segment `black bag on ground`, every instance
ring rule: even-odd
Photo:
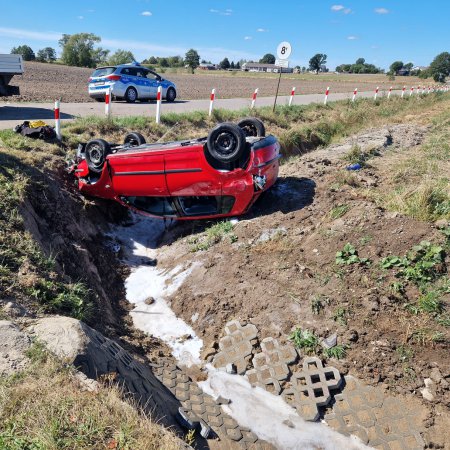
[[[38,121],[32,122],[28,121],[24,121],[21,125],[17,125],[14,129],[15,132],[20,134],[24,136],[36,139],[51,140],[56,138],[56,133],[53,127],[49,126],[42,121]]]

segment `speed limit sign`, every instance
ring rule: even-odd
[[[284,60],[284,59],[288,59],[292,51],[292,48],[290,43],[285,41],[279,44],[277,48],[277,54],[278,58]]]

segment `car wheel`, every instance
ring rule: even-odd
[[[245,118],[238,122],[238,126],[243,129],[244,132],[247,137],[264,137],[266,133],[264,125],[262,121],[256,118],[251,117]]]
[[[240,158],[246,147],[246,139],[244,131],[234,123],[223,123],[216,126],[209,134],[207,140],[207,149],[212,157],[221,162],[231,162]]]
[[[103,97],[95,97],[95,101],[100,102],[105,102],[105,98]]]
[[[129,144],[130,147],[136,147],[146,143],[146,141],[143,135],[137,132],[130,132],[125,136],[124,140],[124,144]]]
[[[136,89],[132,87],[130,87],[126,90],[125,94],[125,98],[126,102],[130,103],[134,103],[137,99],[138,97]]]
[[[88,141],[85,147],[85,158],[89,168],[92,172],[101,173],[107,156],[111,152],[110,144],[106,141],[102,139],[96,139]]]
[[[176,93],[175,89],[171,87],[171,88],[168,89],[166,95],[166,101],[169,102],[174,102],[176,97]]]

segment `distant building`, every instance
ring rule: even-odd
[[[279,73],[280,67],[275,65],[276,64],[271,64],[255,63],[247,62],[242,64],[241,70],[251,72],[262,72],[275,73]],[[293,73],[293,68],[289,68],[282,67],[284,68],[281,68],[282,73]]]
[[[202,70],[216,70],[218,69],[218,65],[214,64],[206,63],[201,63],[198,68]]]

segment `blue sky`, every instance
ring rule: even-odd
[[[292,45],[291,66],[308,64],[309,58],[316,53],[327,53],[329,66],[332,70],[337,64],[354,62],[358,57],[363,57],[369,62],[386,69],[394,60],[410,61],[417,65],[428,65],[437,53],[450,50],[450,0],[430,0],[426,2],[411,0],[306,1],[230,0],[189,0],[182,1],[138,0],[78,1],[50,0],[31,1],[23,0],[19,2],[2,1],[0,20],[0,53],[9,53],[12,46],[28,44],[35,50],[51,45],[59,51],[57,42],[62,33],[92,32],[103,38],[100,45],[113,51],[120,48],[132,51],[139,61],[150,56],[184,55],[189,48],[197,49],[202,59],[218,62],[226,56],[231,60],[248,59],[258,60],[266,53],[276,53],[277,43],[288,40]]]

